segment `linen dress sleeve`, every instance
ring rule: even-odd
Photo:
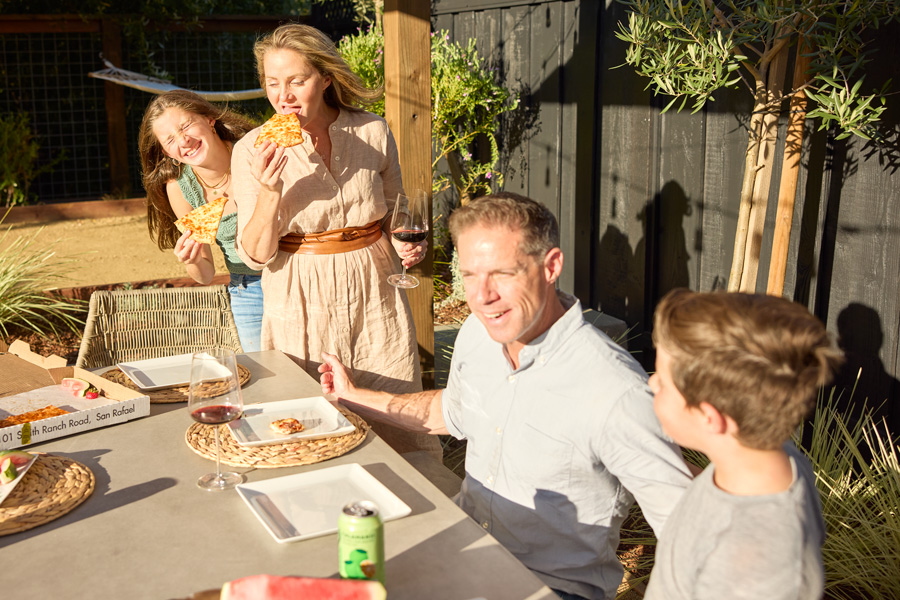
[[[595,440],[595,450],[608,470],[613,474],[637,501],[646,519],[658,538],[668,517],[691,481],[691,476],[683,459],[679,447],[666,437],[653,411],[652,395],[648,387],[644,384],[630,387],[613,404],[602,430]]]
[[[251,173],[250,166],[253,152],[253,148],[249,140],[256,140],[255,132],[250,132],[241,140],[235,144],[232,153],[232,190],[238,213],[237,233],[235,241],[237,251],[240,258],[245,264],[255,270],[261,270],[276,257],[277,252],[265,262],[261,263],[252,259],[244,249],[242,242],[242,234],[245,227],[253,215],[260,190],[260,184]]]
[[[382,180],[384,197],[388,212],[382,220],[382,229],[389,233],[390,224],[394,206],[399,193],[403,193],[402,175],[399,160],[399,154],[397,146],[391,131],[385,121],[384,126],[386,134],[385,155],[380,175]]]

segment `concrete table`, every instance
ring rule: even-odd
[[[87,465],[97,478],[93,496],[66,516],[28,531],[0,537],[0,554],[14,566],[2,595],[5,600],[119,598],[160,600],[186,597],[236,578],[261,573],[326,577],[337,576],[337,535],[333,534],[293,543],[277,544],[234,490],[207,493],[196,486],[196,478],[214,468],[214,463],[195,454],[184,442],[185,431],[192,423],[184,403],[173,405],[152,405],[149,417],[55,440],[27,448],[68,457]],[[256,481],[349,463],[361,464],[413,509],[410,516],[386,523],[386,585],[390,600],[552,599],[557,597],[512,555],[371,431],[362,445],[340,457],[310,466],[269,469],[231,469],[245,472],[245,481]],[[245,403],[321,395],[318,383],[277,350],[242,355],[238,361],[251,370],[251,379],[244,389]]]

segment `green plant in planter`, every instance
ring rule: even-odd
[[[456,190],[460,203],[465,204],[469,200],[502,185],[503,175],[495,168],[500,158],[495,129],[502,114],[517,109],[518,100],[512,92],[494,82],[493,74],[476,51],[474,38],[465,47],[451,40],[446,31],[432,33],[431,55],[433,167],[435,175],[432,185],[435,194],[452,187]],[[347,36],[339,42],[338,49],[351,68],[372,88],[384,84],[383,34],[374,26],[353,35]],[[383,102],[369,108],[384,117]],[[442,159],[447,161],[449,172],[437,171]]]
[[[30,188],[31,184],[40,174],[52,171],[54,165],[66,157],[63,151],[48,164],[37,166],[40,147],[30,127],[29,116],[24,113],[0,114],[0,206],[7,207],[26,205],[31,201]]]
[[[59,333],[60,328],[78,332],[83,320],[79,317],[84,311],[85,302],[54,297],[44,292],[62,277],[60,272],[71,259],[57,257],[51,245],[42,242],[35,248],[41,229],[29,238],[19,236],[7,244],[12,228],[8,228],[0,237],[0,317],[0,337],[9,338],[11,327],[40,334]],[[1,225],[5,215],[0,220]]]

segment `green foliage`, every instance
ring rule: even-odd
[[[8,228],[0,237],[0,321],[0,334],[8,338],[11,326],[42,334],[52,332],[57,334],[60,327],[77,331],[83,322],[78,316],[84,311],[83,302],[54,297],[43,292],[61,278],[59,271],[70,259],[56,257],[51,244],[37,242],[41,230],[37,231],[30,239],[19,236],[7,244],[12,228]]]
[[[40,147],[30,127],[29,116],[25,113],[0,114],[0,206],[9,207],[28,204],[31,200],[30,187],[35,178],[43,173],[52,171],[54,165],[66,157],[63,151],[48,164],[38,165],[38,154]]]
[[[807,454],[815,469],[827,532],[823,553],[826,583],[826,597],[842,600],[865,598],[900,599],[900,561],[897,557],[897,550],[900,546],[900,466],[897,447],[885,423],[875,423],[866,407],[862,409],[863,417],[854,423],[848,422],[837,409],[833,394],[826,403],[821,401],[811,424],[811,441]]]
[[[854,134],[868,139],[877,133],[875,129],[883,111],[887,87],[864,93],[862,69],[872,56],[864,38],[867,32],[900,17],[900,4],[895,0],[730,0],[723,2],[688,0],[619,0],[628,7],[628,23],[619,23],[618,38],[628,43],[626,62],[650,80],[647,88],[673,97],[666,110],[680,100],[679,111],[691,99],[694,111],[700,110],[718,88],[737,88],[743,79],[752,92],[765,85],[762,75],[774,52],[785,42],[794,43],[801,34],[812,49],[808,83],[804,86],[805,94],[818,105],[808,116],[820,118],[820,129],[836,126],[842,130],[841,138]]]
[[[489,192],[494,187],[502,187],[502,174],[495,169],[499,159],[499,148],[495,133],[500,116],[517,108],[518,100],[513,93],[495,82],[493,74],[476,51],[474,38],[465,47],[451,41],[448,32],[432,33],[431,55],[432,107],[432,137],[434,153],[434,170],[433,192],[438,193],[453,186],[462,200]],[[341,40],[338,47],[343,57],[369,87],[384,85],[383,35],[376,27],[370,27]],[[449,172],[437,171],[442,158],[449,163]],[[373,109],[383,116],[383,104]]]

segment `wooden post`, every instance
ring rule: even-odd
[[[105,94],[105,109],[107,117],[108,135],[108,145],[110,161],[110,177],[111,189],[114,194],[127,196],[130,192],[130,182],[127,147],[127,132],[125,114],[124,87],[111,82],[105,82],[104,86]],[[122,67],[122,48],[121,31],[119,25],[108,17],[101,21],[102,41],[102,50],[104,58],[116,66]]]
[[[801,86],[809,80],[808,70],[810,63],[809,49],[806,45],[805,38],[800,38],[795,63],[792,87],[794,91],[791,97],[783,160],[782,170],[769,270],[767,293],[771,295],[782,296],[786,271],[800,162],[807,108],[807,99]]]
[[[416,189],[424,189],[430,198],[432,177],[431,164],[431,113],[430,0],[384,0],[385,113],[387,121],[397,141],[404,187],[409,192]],[[407,291],[416,328],[423,374],[423,384],[427,389],[434,386],[434,326],[433,303],[433,237],[429,235],[429,251],[425,260],[411,272],[421,281],[419,287]],[[433,217],[429,201],[429,220]]]

